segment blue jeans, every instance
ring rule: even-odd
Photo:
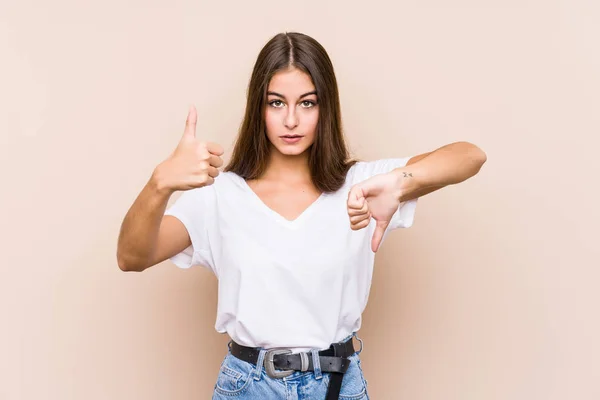
[[[318,348],[312,351],[313,362],[315,366],[315,371],[300,372],[296,371],[290,376],[278,379],[269,377],[266,373],[263,363],[266,350],[262,349],[260,353],[257,366],[237,358],[228,351],[221,365],[212,400],[254,399],[259,400],[325,400],[330,377],[330,373],[322,372],[318,360]],[[351,363],[343,378],[339,400],[368,400],[367,383],[364,377],[359,356],[362,349],[362,340],[354,333],[343,340],[347,340],[354,336],[361,342],[361,349],[355,352],[349,359]]]

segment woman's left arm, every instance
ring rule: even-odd
[[[467,142],[456,142],[442,147],[434,151],[416,156],[411,158],[404,167],[396,168],[389,172],[375,175],[353,186],[348,193],[347,210],[350,220],[351,229],[356,230],[362,229],[369,225],[371,217],[377,221],[371,242],[371,246],[373,253],[377,251],[387,228],[400,203],[423,196],[448,185],[459,183],[477,174],[487,158],[485,153],[475,145]]]
[[[446,186],[462,182],[477,174],[487,159],[485,152],[472,143],[462,141],[449,144],[430,152],[411,157],[406,166],[395,169],[390,172],[396,177],[398,194],[400,202],[420,197]]]

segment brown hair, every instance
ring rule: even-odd
[[[277,72],[294,67],[310,75],[317,92],[319,107],[319,118],[314,142],[309,149],[308,162],[313,183],[320,192],[335,192],[343,186],[349,168],[357,161],[349,159],[349,153],[345,143],[342,127],[338,87],[332,63],[324,48],[314,39],[302,33],[287,32],[278,34],[268,41],[259,54],[255,64],[248,87],[245,115],[236,141],[231,160],[224,170],[233,172],[246,179],[257,179],[265,172],[269,159],[271,148],[266,133],[264,116],[269,82]]]

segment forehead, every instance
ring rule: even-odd
[[[273,91],[290,97],[299,96],[305,93],[315,90],[314,85],[310,76],[304,72],[298,69],[294,69],[290,70],[278,71],[272,78],[268,86],[268,91]]]

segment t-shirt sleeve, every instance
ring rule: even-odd
[[[389,158],[366,162],[358,162],[355,167],[355,172],[353,182],[355,184],[368,179],[372,176],[389,172],[397,168],[405,167],[411,157],[405,157],[403,158]],[[413,225],[416,210],[417,198],[400,203],[398,209],[393,216],[386,231],[401,228],[409,228]]]
[[[212,212],[207,205],[211,203],[207,198],[210,194],[210,186],[199,188],[184,191],[176,201],[165,211],[164,215],[170,215],[175,217],[181,221],[187,230],[191,240],[191,245],[179,253],[169,258],[177,267],[186,269],[195,266],[202,266],[210,269],[215,272],[214,260],[210,248],[208,231],[209,233],[210,216]]]

